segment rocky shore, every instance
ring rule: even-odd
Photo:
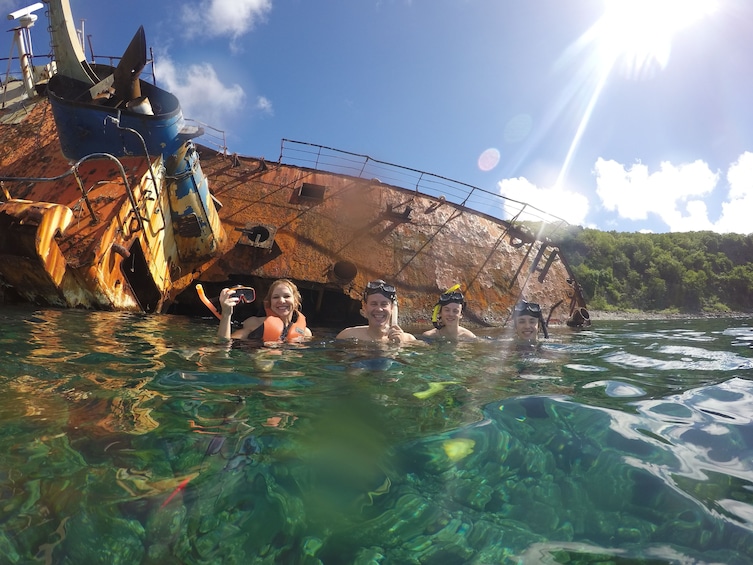
[[[666,312],[638,311],[609,311],[589,310],[590,318],[592,321],[605,320],[639,320],[662,319],[698,319],[721,318],[732,318],[753,319],[753,313],[737,312],[706,312],[688,313]]]

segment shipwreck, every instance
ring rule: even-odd
[[[428,322],[438,294],[459,283],[468,300],[466,320],[476,326],[504,325],[520,298],[540,302],[552,321],[580,327],[590,322],[585,300],[555,239],[567,222],[526,204],[447,178],[319,144],[283,139],[277,161],[239,155],[227,149],[222,132],[184,117],[177,98],[143,76],[150,63],[143,28],[138,29],[115,66],[88,62],[76,32],[68,0],[46,0],[11,13],[15,48],[0,90],[0,303],[26,302],[57,307],[151,312],[203,316],[210,315],[196,293],[197,283],[212,297],[229,284],[253,286],[261,297],[272,280],[284,277],[294,280],[301,289],[310,326],[341,326],[359,320],[360,297],[367,281],[380,277],[398,286],[401,324]],[[53,52],[42,57],[32,54],[30,36],[38,11],[48,19]]]

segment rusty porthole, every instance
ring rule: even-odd
[[[349,283],[356,277],[358,270],[354,263],[347,261],[337,261],[332,268],[332,273],[337,280],[343,283]]]

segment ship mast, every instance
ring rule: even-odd
[[[93,85],[100,81],[89,65],[87,61],[74,26],[69,0],[43,0],[49,7],[50,27],[52,46],[57,67],[57,72],[65,76]]]

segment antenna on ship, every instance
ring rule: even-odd
[[[44,3],[38,2],[24,8],[12,12],[7,16],[8,20],[19,20],[19,26],[14,29],[14,42],[18,51],[19,60],[21,69],[22,79],[27,97],[32,98],[35,94],[35,89],[34,68],[32,64],[33,53],[30,29],[39,17],[32,13],[44,7]]]

